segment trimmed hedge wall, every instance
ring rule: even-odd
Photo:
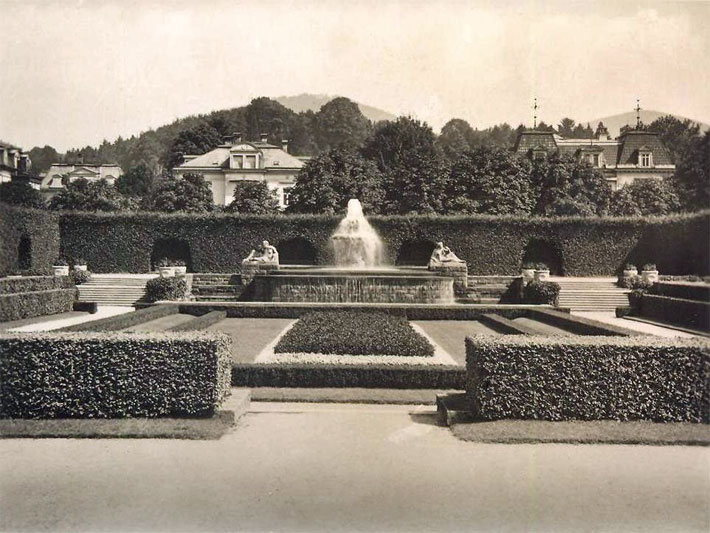
[[[29,292],[58,289],[71,288],[74,286],[69,276],[24,276],[20,278],[0,278],[0,294],[8,294],[24,292]]]
[[[51,274],[53,261],[60,255],[60,244],[59,215],[53,212],[15,207],[0,202],[0,230],[1,234],[0,243],[0,276],[16,273],[20,271],[38,274]],[[29,238],[29,253],[30,265],[20,265],[19,249],[23,237]]]
[[[655,295],[692,300],[703,302],[710,302],[710,284],[704,283],[659,282],[655,282],[649,292]]]
[[[474,415],[481,419],[604,420],[646,420],[668,422],[710,422],[710,344],[706,341],[685,341],[646,337],[625,338],[591,337],[566,338],[558,337],[478,336],[466,339],[467,361],[466,389],[468,405]]]
[[[108,418],[212,415],[230,391],[230,339],[223,335],[183,334],[179,335],[45,333],[41,334],[0,334],[0,418]]]
[[[421,241],[443,241],[469,264],[469,273],[474,275],[517,274],[527,245],[531,239],[545,242],[561,256],[563,273],[572,276],[611,275],[619,272],[626,263],[656,263],[661,271],[668,274],[710,274],[710,212],[699,214],[644,218],[525,218],[485,216],[374,216],[369,219],[384,241],[388,261],[394,263],[402,246]],[[317,264],[333,264],[330,236],[342,217],[314,215],[294,215],[254,216],[223,214],[91,213],[64,212],[60,221],[62,244],[67,257],[85,257],[93,272],[148,272],[151,267],[151,256],[155,243],[162,240],[185,241],[189,247],[192,270],[199,272],[239,272],[243,258],[265,238],[277,247],[294,239],[306,239],[315,247]]]
[[[219,322],[226,318],[227,315],[225,311],[213,311],[206,314],[199,316],[171,328],[168,330],[173,332],[182,331],[196,331],[203,330],[210,326]]]
[[[16,320],[38,316],[57,314],[72,311],[77,292],[76,288],[67,288],[9,294],[0,294],[0,322]]]
[[[706,302],[646,294],[640,296],[639,313],[641,317],[677,325],[710,333],[710,302]]]
[[[559,327],[577,335],[594,336],[637,336],[642,334],[637,331],[590,319],[555,310],[547,309],[531,309],[528,314],[529,318],[551,325]]]
[[[232,385],[239,387],[293,387],[316,388],[344,388],[348,387],[410,389],[452,389],[463,390],[465,382],[465,370],[458,366],[410,365],[331,365],[295,364],[291,365],[279,364],[238,364],[232,366]]]
[[[84,331],[101,332],[116,331],[120,330],[179,312],[178,306],[174,305],[160,305],[147,307],[139,310],[88,322],[81,323],[63,328],[59,331]]]

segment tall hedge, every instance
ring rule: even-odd
[[[480,216],[374,216],[369,219],[383,239],[389,262],[394,262],[402,246],[421,241],[442,241],[468,263],[471,275],[517,274],[527,245],[531,240],[544,241],[561,256],[563,274],[573,276],[612,275],[620,271],[625,263],[643,264],[652,261],[665,274],[710,274],[710,211],[699,214],[644,218],[527,218]],[[330,238],[341,217],[316,215],[256,216],[222,214],[90,213],[64,212],[60,221],[62,245],[67,257],[85,257],[94,272],[146,272],[150,270],[153,247],[160,240],[184,241],[188,244],[193,271],[203,272],[238,272],[243,258],[265,238],[278,247],[289,241],[301,239],[315,249],[317,264],[328,264],[334,262]]]
[[[50,315],[72,311],[73,304],[77,296],[77,289],[73,287],[64,289],[55,289],[7,294],[0,294],[0,322],[16,320],[32,317]]]
[[[231,372],[229,338],[224,335],[209,335],[193,333],[172,334],[53,333],[35,334],[0,334],[0,418],[111,418],[177,416],[204,416],[212,414],[229,393]]]
[[[59,214],[43,210],[27,209],[11,206],[0,202],[0,276],[11,274],[21,269],[18,251],[23,237],[29,238],[31,263],[27,269],[34,274],[49,274],[54,261],[60,252]]]
[[[698,422],[710,423],[710,342],[703,340],[677,340],[654,337],[559,337],[478,336],[466,339],[467,373],[466,391],[470,410],[481,419],[601,420],[605,419]]]

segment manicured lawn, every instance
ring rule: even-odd
[[[282,338],[273,350],[277,353],[314,353],[346,355],[434,356],[434,348],[426,339],[412,328],[406,318],[379,312],[329,311],[305,314]]]
[[[560,327],[551,325],[525,317],[515,318],[513,321],[527,326],[537,331],[542,335],[562,335],[569,336],[574,334]]]
[[[230,335],[232,339],[232,360],[236,363],[249,363],[254,362],[256,356],[290,324],[295,320],[291,319],[242,318],[241,318],[227,318],[208,327],[203,331],[220,332]]]
[[[477,321],[437,320],[430,320],[428,321],[418,321],[412,322],[420,327],[460,365],[465,365],[466,354],[465,351],[465,337],[478,334],[499,335],[496,331]]]

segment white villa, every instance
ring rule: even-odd
[[[298,158],[288,153],[288,141],[283,140],[280,147],[269,143],[266,135],[262,135],[260,141],[256,142],[243,141],[240,133],[226,138],[224,144],[202,155],[185,155],[183,163],[173,169],[175,176],[180,178],[187,173],[201,173],[212,190],[214,203],[218,205],[228,205],[232,200],[236,183],[240,181],[265,181],[270,189],[276,192],[280,207],[285,208],[289,202],[289,190],[294,185],[296,176],[305,163],[306,158]]]
[[[53,163],[45,174],[40,184],[40,191],[47,196],[51,197],[64,188],[62,181],[63,176],[66,176],[70,183],[76,179],[83,178],[90,182],[102,179],[106,180],[109,184],[113,185],[118,177],[124,173],[121,167],[116,164],[84,164],[82,163],[74,164]]]

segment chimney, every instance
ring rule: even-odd
[[[233,134],[234,142],[237,143],[242,142],[242,132],[234,132]]]
[[[289,143],[288,139],[282,139],[281,143],[281,147],[284,152],[288,152],[288,143]]]
[[[261,142],[263,143],[267,143],[268,141],[268,134],[266,133],[261,133],[260,138]]]

